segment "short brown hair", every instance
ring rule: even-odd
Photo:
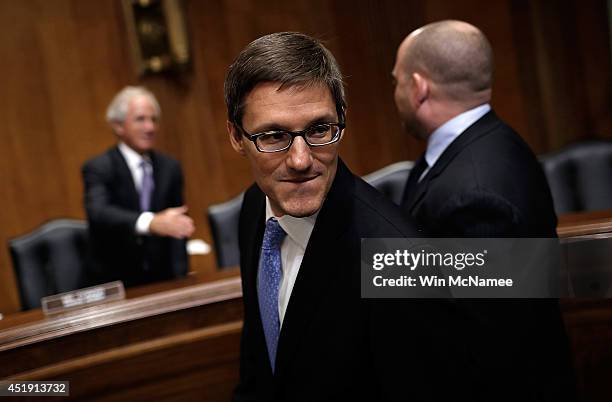
[[[346,104],[343,79],[340,69],[332,53],[319,41],[305,34],[294,32],[279,32],[260,37],[246,46],[231,65],[226,77],[224,87],[225,100],[228,111],[228,119],[232,122],[240,124],[243,114],[244,99],[255,86],[262,82],[279,82],[281,87],[297,85],[304,85],[323,84],[328,87],[335,102],[338,118],[343,121]]]

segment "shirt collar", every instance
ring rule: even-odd
[[[266,195],[266,222],[270,217],[275,217],[288,236],[304,250],[305,250],[312,232],[319,212],[307,217],[299,218],[288,215],[287,214],[280,217],[276,217],[275,216],[272,211],[269,198]]]
[[[143,160],[145,160],[150,163],[150,160],[148,156],[144,156],[135,151],[126,144],[122,142],[118,142],[118,147],[121,153],[126,161],[131,170],[139,169]]]
[[[471,109],[456,116],[449,120],[439,127],[429,136],[425,158],[429,167],[433,166],[447,147],[462,133],[470,126],[491,110],[491,106],[487,103]]]

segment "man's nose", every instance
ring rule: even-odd
[[[298,171],[303,171],[308,170],[312,166],[313,160],[311,149],[309,145],[305,142],[304,138],[300,137],[295,137],[291,146],[288,151],[287,160],[287,166],[292,169]]]
[[[148,131],[152,131],[156,129],[157,127],[157,123],[155,120],[151,119],[146,119],[145,122],[145,129]]]

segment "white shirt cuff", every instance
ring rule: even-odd
[[[154,213],[152,212],[143,212],[138,218],[136,222],[136,233],[140,235],[146,235],[150,234],[150,224],[154,217]]]

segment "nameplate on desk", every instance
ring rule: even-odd
[[[113,282],[54,295],[43,297],[41,300],[42,309],[45,315],[52,315],[74,310],[80,308],[86,307],[117,300],[121,300],[125,298],[124,284],[120,281]]]

